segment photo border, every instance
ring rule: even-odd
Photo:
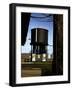
[[[9,85],[12,86],[24,86],[39,85],[54,84],[69,83],[70,83],[70,7],[64,6],[58,6],[44,5],[29,4],[21,4],[13,3],[9,5],[9,36],[10,34],[9,38],[10,36],[9,43]],[[34,83],[30,83],[16,84],[16,8],[17,6],[24,7],[24,6],[27,7],[34,7],[38,8],[36,7],[41,8],[49,8],[60,9],[64,9],[68,10],[68,81],[63,81],[49,82],[44,82]]]

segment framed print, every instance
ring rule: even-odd
[[[25,4],[21,4],[13,3],[9,5],[10,20],[9,24],[10,26],[10,37],[9,41],[10,45],[10,49],[9,70],[9,85],[12,86],[21,86],[36,85],[55,84],[66,83],[70,83],[70,7],[64,6],[57,6],[43,5]]]

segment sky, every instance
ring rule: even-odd
[[[52,54],[53,52],[53,46],[49,46],[50,45],[53,45],[53,15],[51,15],[49,16],[49,14],[33,13],[31,15],[29,24],[27,37],[26,42],[23,47],[22,45],[21,48],[21,52],[24,53],[29,53],[31,50],[31,44],[30,46],[31,40],[30,41],[31,37],[31,29],[36,28],[43,28],[48,30],[48,44],[50,44],[47,46],[48,54]],[[50,17],[45,17],[46,16],[48,16]],[[42,18],[43,17],[44,17],[46,18]],[[40,19],[39,17],[40,17],[41,17]],[[36,18],[35,19],[35,17],[36,17]]]

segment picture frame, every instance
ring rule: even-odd
[[[38,85],[55,84],[70,83],[70,7],[66,6],[62,6],[44,5],[27,4],[13,3],[9,5],[9,42],[9,85],[14,87],[17,86],[25,86]],[[41,47],[42,43],[46,44],[45,42],[51,43],[50,42],[52,38],[52,43],[53,45],[51,49],[49,47],[47,48],[51,50],[49,51],[53,51],[51,61],[50,60],[49,62],[50,58],[44,59],[46,61],[42,61],[42,60],[42,58],[38,59],[37,57],[36,60],[36,61],[32,61],[33,60],[35,60],[35,59],[33,59],[34,56],[39,57],[41,57],[40,55],[42,55],[46,54],[46,52],[45,47],[47,46],[42,46],[42,49]],[[30,46],[27,46],[29,44],[25,44],[27,45],[25,46],[23,46],[25,43],[27,39],[26,38],[28,33],[27,32],[29,29],[30,28],[30,31],[33,27],[33,31],[35,30],[36,32],[30,32],[31,38],[30,40],[31,42]],[[42,27],[44,24],[45,23],[47,23],[47,25],[51,30],[52,28],[51,34],[48,31],[48,35],[47,32],[45,33],[45,28],[46,26]],[[36,48],[37,47],[33,48],[29,47],[33,45],[35,45],[33,44],[40,45],[40,50],[35,52]],[[32,60],[31,61],[23,61],[22,62],[22,57],[24,59],[26,55],[27,55],[26,59],[27,60],[27,56],[28,58],[29,56],[32,58],[28,59],[28,60]],[[39,32],[39,36],[38,40],[40,40],[42,41],[38,41],[38,43],[35,41],[34,43],[35,36],[37,37],[38,34]],[[33,21],[30,23],[31,17],[37,19],[33,19],[36,20],[38,20],[37,22]],[[28,56],[26,53],[23,54],[22,51],[26,52],[28,50],[29,53],[30,52]],[[46,36],[51,39],[49,41],[47,40]],[[39,30],[43,30],[41,32],[43,31],[42,35]],[[43,24],[40,26],[39,26],[41,22],[43,22]],[[52,21],[46,21],[47,20],[54,20]],[[37,34],[36,28],[37,30],[38,28],[38,32]],[[40,20],[46,20],[44,21],[39,21]],[[22,72],[23,68],[25,70]],[[50,69],[50,72],[47,70]],[[50,67],[49,69],[49,65],[51,65]],[[44,33],[46,34],[45,35],[44,37]],[[28,27],[30,25],[32,26]],[[23,48],[25,47],[25,50]],[[29,51],[30,48],[31,51]],[[40,38],[41,36],[41,39],[39,39]],[[35,26],[34,24],[35,22]],[[51,38],[49,37],[51,36]],[[43,40],[44,38],[44,42]],[[31,67],[31,71],[30,69]],[[50,23],[51,22],[53,23]],[[51,24],[51,27],[50,26]],[[52,64],[49,64],[50,63]]]

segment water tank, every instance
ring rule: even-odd
[[[31,30],[31,45],[46,45],[44,46],[48,45],[48,30],[41,28],[35,28]]]

